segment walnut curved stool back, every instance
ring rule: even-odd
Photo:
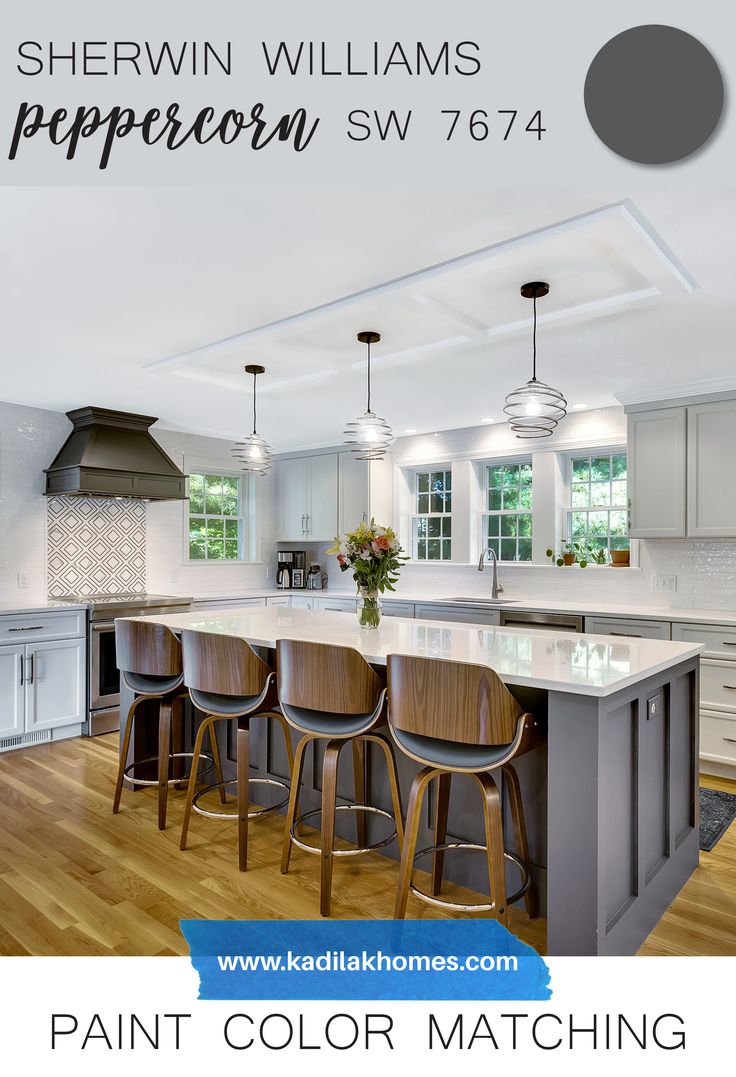
[[[187,629],[181,632],[185,682],[193,704],[206,715],[197,732],[194,750],[194,764],[190,773],[179,848],[186,849],[192,810],[203,816],[238,820],[238,857],[240,871],[247,868],[249,818],[263,815],[285,805],[288,797],[288,785],[274,779],[250,778],[250,719],[256,717],[271,718],[280,724],[285,740],[290,769],[293,763],[293,753],[288,725],[279,709],[275,675],[268,664],[244,639]],[[236,778],[228,781],[223,780],[216,730],[217,723],[232,722],[236,724]],[[197,791],[197,765],[207,733],[216,765],[218,781]],[[250,810],[249,790],[252,785],[279,787],[284,795],[277,803]],[[227,789],[235,785],[235,810],[214,812],[201,806],[198,801],[212,789],[217,789],[223,806],[228,806]]]
[[[358,651],[351,648],[304,641],[278,640],[276,644],[279,697],[285,718],[302,736],[296,749],[284,837],[281,871],[288,872],[292,846],[321,856],[320,911],[323,916],[330,916],[334,857],[353,856],[387,845],[396,838],[401,846],[403,839],[403,819],[394,753],[386,728],[386,689],[383,681]],[[326,741],[322,767],[321,809],[298,815],[299,791],[307,746],[319,740]],[[373,743],[381,749],[387,766],[392,799],[393,815],[366,802],[365,743]],[[352,745],[355,804],[337,805],[337,771],[340,750],[348,741]],[[357,847],[334,849],[336,812],[355,812]],[[366,844],[366,814],[382,816],[392,820],[395,830],[382,840]],[[321,813],[320,847],[309,845],[299,837],[301,823]]]
[[[169,786],[180,782],[180,777],[169,777],[171,763],[189,753],[172,750],[172,723],[176,739],[180,739],[182,704],[184,698],[182,654],[180,642],[174,633],[162,624],[118,618],[115,622],[116,662],[125,683],[136,695],[123,724],[119,764],[112,812],[119,812],[123,784],[126,780],[133,785],[158,786],[158,828],[165,829]],[[136,719],[150,713],[150,706],[139,712],[139,707],[150,702],[157,703],[158,723],[158,755],[128,763],[131,737]],[[153,780],[136,777],[132,772],[141,764],[157,764],[157,778]]]
[[[512,764],[513,759],[534,746],[536,724],[533,715],[525,712],[491,668],[471,664],[417,656],[388,655],[389,729],[400,750],[423,766],[412,783],[394,918],[405,917],[409,892],[430,904],[462,911],[493,911],[504,924],[508,924],[508,908],[524,894],[529,917],[536,916],[536,901],[532,888],[525,822],[518,778]],[[440,899],[445,851],[456,847],[486,851],[491,899],[490,903],[460,904]],[[447,816],[452,774],[470,774],[478,785],[482,796],[486,841],[485,847],[469,842],[447,842]],[[417,852],[416,847],[424,793],[432,780],[436,781],[435,843]],[[504,851],[500,792],[493,775],[502,772],[507,785],[518,854]],[[430,852],[432,856],[431,895],[411,885],[414,860]],[[521,873],[521,888],[507,896],[504,860],[512,861]]]

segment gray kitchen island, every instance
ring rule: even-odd
[[[535,881],[547,927],[547,952],[551,955],[623,955],[635,953],[698,864],[698,710],[699,644],[494,627],[390,617],[375,630],[360,629],[354,614],[269,606],[150,617],[176,631],[185,628],[234,636],[271,651],[279,638],[303,639],[355,648],[376,667],[384,666],[388,653],[411,654],[486,665],[494,669],[523,706],[537,715],[542,736],[539,747],[518,761]],[[461,778],[454,783],[448,825],[448,840],[482,841],[483,824],[470,780]],[[269,723],[253,723],[251,776],[289,779],[286,752],[278,736],[269,736]],[[487,893],[484,857],[462,851],[447,858],[446,877],[458,883]],[[302,811],[319,807],[320,762],[315,753],[304,770]],[[368,752],[367,775],[370,802],[389,809],[390,799],[383,774]],[[150,755],[156,732],[142,722],[131,751],[136,759]],[[418,765],[397,752],[404,796]],[[353,796],[352,771],[347,762],[338,790],[348,802]],[[235,772],[235,738],[230,731],[222,744],[223,756]],[[420,846],[431,844],[432,801],[420,835]],[[123,688],[120,711],[126,713],[133,695]],[[506,843],[513,848],[513,833],[509,822]],[[384,851],[397,857],[395,844]]]

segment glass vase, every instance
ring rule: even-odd
[[[370,591],[365,588],[359,588],[356,603],[357,612],[360,628],[374,629],[379,627],[382,613],[382,604],[377,591]]]

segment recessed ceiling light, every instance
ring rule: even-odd
[[[571,404],[574,410],[583,410],[588,407],[587,403],[579,402]]]
[[[485,417],[481,419],[482,424],[483,423],[492,423],[496,420],[495,419],[494,417]]]
[[[438,432],[434,432],[432,436],[436,438],[440,437],[440,433]]]
[[[408,435],[416,433],[416,429],[412,428],[408,428],[406,429],[405,429],[404,433]]]

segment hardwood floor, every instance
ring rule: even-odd
[[[183,854],[178,847],[184,792],[171,794],[167,831],[156,830],[156,791],[124,792],[120,815],[112,816],[111,806],[117,760],[117,735],[65,741],[0,755],[0,955],[168,955],[188,953],[178,926],[179,918],[317,918],[319,914],[319,862],[312,857],[294,850],[288,876],[279,872],[283,819],[268,816],[252,824],[248,872],[238,872],[235,825],[196,817],[190,832],[190,847]],[[700,866],[642,948],[640,954],[736,955],[736,823],[711,853],[702,853]],[[332,913],[336,918],[390,918],[397,879],[397,863],[377,854],[340,862],[335,868]],[[512,910],[511,930],[543,953],[546,933],[544,920],[529,921],[523,912]],[[434,917],[442,913],[410,897],[409,916]],[[736,792],[736,783],[704,778],[704,784]]]

